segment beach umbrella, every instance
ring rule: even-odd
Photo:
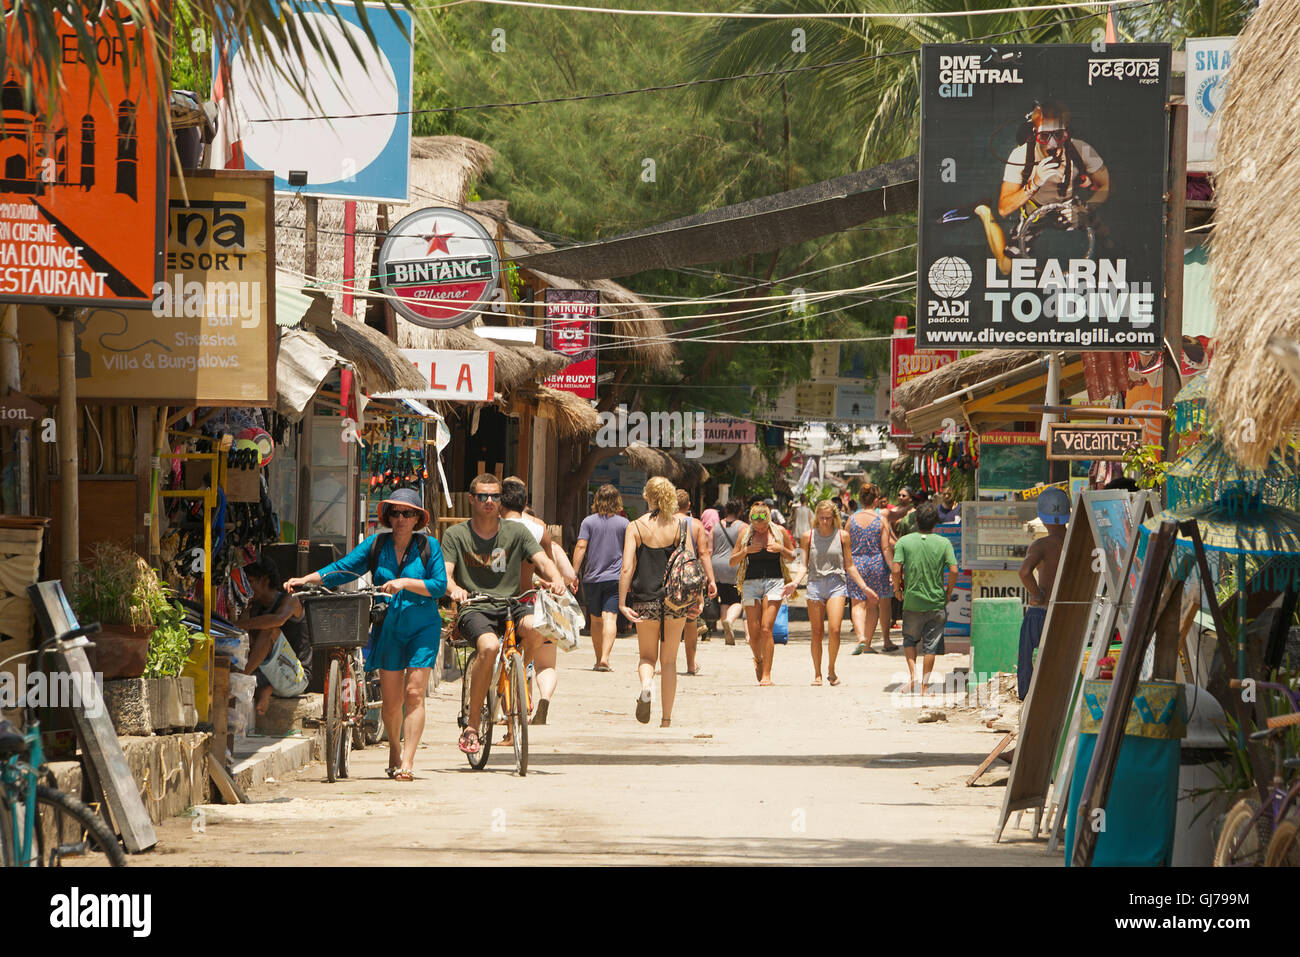
[[[1174,429],[1179,434],[1188,434],[1207,425],[1207,415],[1208,375],[1200,374],[1191,379],[1177,394],[1172,404],[1174,415]]]
[[[1217,430],[1205,437],[1169,468],[1166,474],[1167,500],[1171,508],[1187,508],[1206,501],[1216,501],[1225,509],[1250,508],[1257,497],[1262,504],[1300,509],[1300,471],[1295,460],[1277,449],[1270,451],[1261,467],[1250,467],[1242,464],[1230,451]]]

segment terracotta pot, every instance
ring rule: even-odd
[[[103,680],[112,680],[141,677],[145,669],[149,642],[154,629],[150,627],[135,627],[119,625],[103,625],[100,632],[88,637],[96,644],[87,653],[93,671],[102,672]]]

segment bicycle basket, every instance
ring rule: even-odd
[[[312,645],[316,647],[353,647],[367,644],[369,639],[369,612],[372,598],[370,594],[349,594],[303,596],[301,600],[305,611],[308,634]]]

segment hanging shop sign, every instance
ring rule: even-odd
[[[62,52],[59,103],[52,119],[42,114],[47,91],[37,82],[32,107],[25,106],[22,79],[12,70],[3,77],[3,121],[0,136],[0,301],[39,303],[51,306],[116,306],[142,309],[150,304],[154,283],[162,278],[168,153],[162,133],[164,118],[150,68],[131,63],[129,86],[123,78],[123,68],[141,29],[135,24],[105,20],[82,27],[91,31],[100,70],[94,82],[79,52],[77,32],[54,10],[50,12]],[[10,64],[29,63],[31,38],[17,29],[10,29],[5,40]],[[152,30],[145,30],[146,63],[154,62]]]
[[[1049,423],[1047,460],[1122,460],[1125,452],[1142,444],[1143,429],[1141,425],[1058,423]]]
[[[571,392],[583,398],[596,399],[597,359],[595,349],[595,321],[599,314],[600,302],[600,290],[569,290],[549,288],[545,290],[546,348],[550,351],[559,352],[572,360],[568,366],[556,373],[545,378],[544,385],[557,390]]]
[[[230,49],[227,94],[233,101],[245,167],[274,171],[275,190],[319,197],[404,204],[409,203],[413,74],[412,13],[384,4],[344,4],[325,10],[314,4],[287,4],[299,23],[316,31],[324,42],[318,49],[309,43],[285,52],[273,43],[269,56],[279,60],[298,83],[269,74],[265,59],[237,40]],[[214,56],[213,89],[223,83],[220,58]],[[290,185],[290,170],[306,173],[306,185]]]
[[[1226,94],[1228,83],[1228,69],[1237,38],[1230,36],[1207,38],[1186,38],[1186,96],[1188,103],[1188,143],[1187,158],[1189,162],[1214,163],[1218,134],[1218,112]]]
[[[403,349],[401,353],[410,360],[428,384],[427,388],[416,391],[406,390],[377,394],[374,398],[394,398],[442,401],[485,402],[492,401],[494,394],[494,353],[489,351],[459,350]]]
[[[897,407],[894,397],[900,387],[911,380],[934,371],[956,360],[959,354],[957,350],[942,349],[938,350],[917,350],[916,336],[895,336],[890,340],[891,368],[890,410],[890,432],[893,437],[908,437],[914,433],[894,426],[892,413]]]
[[[448,208],[425,208],[409,214],[392,227],[382,245],[379,257],[379,273],[383,290],[395,298],[392,305],[398,313],[416,324],[430,328],[450,328],[467,323],[497,297],[500,266],[496,243],[478,221],[466,214]]]
[[[0,425],[21,428],[30,426],[46,415],[45,407],[26,396],[20,393],[14,392],[0,398]]]
[[[750,421],[721,416],[706,416],[703,420],[704,442],[732,445],[739,444],[747,445],[756,443],[756,424]]]
[[[1037,433],[990,431],[979,435],[979,463],[977,472],[978,488],[981,496],[987,494],[1006,499],[1011,499],[1016,491],[1041,483],[1046,483],[1049,477],[1049,469],[1045,452],[1045,444]]]
[[[1091,45],[1045,45],[929,45],[922,47],[922,98],[917,323],[918,346],[928,348],[1059,350],[1065,348],[1118,351],[1158,348],[1162,338],[1164,193],[1168,148],[1167,103],[1171,48],[1165,44],[1106,44],[1100,52]]]
[[[173,178],[169,205],[165,279],[154,288],[150,309],[96,309],[77,319],[75,364],[78,398],[177,405],[264,406],[275,404],[276,325],[274,320],[273,221],[274,201],[270,173],[241,171],[189,171],[183,185]],[[54,397],[58,392],[55,320],[49,309],[28,305],[19,309],[19,334],[25,345],[22,356],[24,385],[34,396]]]

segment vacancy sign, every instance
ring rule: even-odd
[[[493,352],[488,351],[464,350],[401,349],[402,353],[413,363],[427,385],[419,390],[401,390],[379,394],[374,398],[413,399],[424,401],[489,402],[494,398]]]

